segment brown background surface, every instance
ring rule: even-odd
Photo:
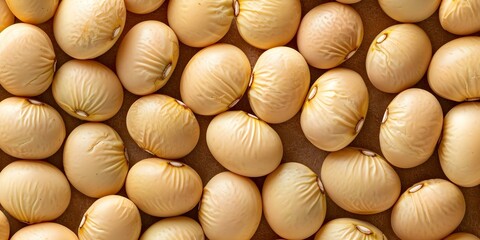
[[[368,47],[376,35],[385,28],[397,23],[382,12],[376,0],[364,0],[359,3],[352,5],[359,13],[363,19],[365,34],[362,45],[355,55],[341,66],[355,70],[362,75],[369,89],[370,104],[365,124],[362,130],[351,146],[362,147],[380,153],[378,138],[380,122],[387,105],[395,95],[383,93],[375,89],[369,81],[366,72],[364,63]],[[294,118],[287,122],[272,126],[280,135],[284,145],[284,162],[294,161],[303,163],[319,174],[322,163],[327,153],[314,147],[304,136],[300,128],[299,119],[299,113]],[[185,157],[183,161],[193,167],[202,178],[204,185],[217,173],[225,170],[210,154],[205,141],[205,131],[212,117],[197,116],[201,129],[200,141],[192,153]],[[131,166],[137,162],[150,156],[139,148],[133,141],[126,130],[125,119],[129,107],[138,97],[125,91],[124,104],[122,108],[116,116],[105,122],[119,132],[126,145],[130,156]],[[395,168],[402,181],[402,192],[415,183],[430,178],[446,178],[441,169],[436,152],[426,163],[411,169],[403,169]],[[456,231],[466,231],[480,236],[480,186],[470,188],[460,188],[465,196],[467,204],[467,211],[464,219]],[[341,217],[350,217],[369,221],[382,230],[389,239],[398,239],[393,233],[390,223],[390,210],[374,215],[357,215],[344,211],[328,199],[326,221]],[[56,222],[64,225],[76,232],[84,211],[96,200],[85,196],[72,187],[72,199],[67,210]],[[115,71],[115,56],[119,43],[128,30],[137,23],[146,20],[158,20],[166,23],[167,0],[157,11],[146,15],[139,15],[128,13],[126,26],[121,38],[110,51],[96,59]],[[180,100],[179,83],[182,72],[188,61],[199,49],[180,44],[180,59],[171,79],[158,93],[166,94]],[[457,37],[443,30],[438,22],[438,10],[433,16],[417,24],[426,31],[432,42],[434,51],[447,42]],[[252,47],[242,40],[233,23],[231,29],[221,42],[234,44],[244,50],[251,62],[252,68],[258,57],[263,51]],[[72,117],[60,109],[53,99],[50,88],[45,93],[35,98],[49,104],[57,109],[65,120],[68,134],[83,121]],[[253,239],[274,239],[279,237],[270,229],[264,217]],[[312,0],[302,0],[302,14],[305,15],[311,8],[328,1]],[[59,67],[72,58],[67,55],[54,43]],[[62,170],[62,149],[47,160]],[[143,231],[161,218],[155,218],[142,213]],[[15,159],[0,151],[0,166],[2,168]],[[247,100],[244,96],[241,101],[232,109],[240,109],[252,112]],[[25,225],[7,215],[10,221],[12,234]],[[54,42],[52,24],[52,20],[39,26],[48,33]],[[438,97],[445,114],[455,103]],[[325,71],[311,67],[311,84]],[[414,87],[429,89],[426,77]],[[0,93],[0,101],[11,95],[1,88]],[[265,177],[253,179],[261,189]],[[195,209],[184,215],[197,219],[197,213]],[[296,48],[295,38],[287,45]],[[126,196],[124,188],[118,194]]]

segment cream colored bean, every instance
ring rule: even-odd
[[[328,71],[317,79],[310,89],[304,104],[300,120],[301,127],[303,132],[309,141],[318,148],[327,151],[336,151],[342,149],[352,142],[361,130],[365,120],[368,108],[368,95],[367,88],[361,76],[354,71],[343,68],[336,68]]]
[[[428,72],[428,81],[431,88],[435,93],[442,97],[456,102],[469,101],[474,101],[480,99],[480,55],[476,53],[480,51],[480,37],[473,36],[455,39],[445,44],[436,51],[432,59]]]
[[[459,232],[461,233],[455,233],[450,235],[443,240],[480,240],[477,236],[474,235],[469,233]]]
[[[234,9],[232,0],[172,0],[169,1],[167,14],[169,26],[173,29],[182,43],[192,47],[206,47],[217,42],[226,35],[231,25],[234,18]]]
[[[9,8],[16,17],[23,22],[34,24],[38,24],[43,23],[47,21],[54,16],[60,0],[37,0],[33,1],[29,0],[5,0]]]
[[[315,240],[338,240],[342,239],[357,240],[387,240],[387,238],[378,228],[371,224],[371,223],[351,218],[338,218],[330,221],[322,227],[319,231],[315,236]]]
[[[196,113],[202,115],[215,115],[225,111],[232,107],[238,102],[245,92],[247,88],[251,73],[251,68],[249,60],[243,51],[237,47],[229,44],[220,43],[210,46],[203,49],[196,53],[190,60],[184,70],[180,82],[180,90],[182,101]]]
[[[63,153],[63,165],[65,173],[70,183],[78,190],[82,193],[90,197],[97,198],[117,193],[123,186],[129,167],[127,151],[121,138],[115,130],[107,125],[102,123],[85,123],[75,128],[70,134],[65,142]]]
[[[472,102],[470,103],[462,103],[452,108],[446,115],[443,128],[443,134],[438,151],[440,164],[444,173],[450,180],[458,185],[465,187],[474,187],[480,184],[480,149],[477,147],[480,140],[480,127],[478,123],[480,116],[480,102]]]
[[[10,97],[0,101],[0,148],[6,153],[16,158],[31,159],[43,159],[49,157],[58,151],[61,147],[66,135],[66,131],[64,122],[60,114],[52,107],[47,104],[36,100],[16,97]]]
[[[292,118],[301,108],[306,96],[310,83],[310,71],[307,63],[301,54],[292,48],[286,47],[277,47],[265,51],[258,59],[253,70],[249,85],[248,96],[250,105],[255,114],[261,119],[269,123],[282,123]]]
[[[57,223],[49,222],[41,223],[31,225],[24,227],[19,230],[12,236],[11,240],[27,240],[37,239],[60,240],[79,240],[76,234],[66,227]]]
[[[340,207],[350,212],[357,214],[374,214],[382,212],[390,208],[394,205],[400,194],[401,186],[400,178],[388,162],[379,155],[369,150],[348,147],[336,152],[329,153],[323,162],[321,170],[321,178],[329,197]]]
[[[7,240],[9,239],[10,231],[10,225],[8,220],[4,213],[1,210],[0,213],[0,240]]]
[[[155,92],[164,86],[168,81],[172,75],[176,67],[179,56],[179,44],[176,36],[172,29],[165,24],[159,21],[147,20],[139,23],[130,29],[123,39],[117,52],[116,61],[116,72],[124,87],[129,91],[138,95],[147,95]]]
[[[462,220],[465,214],[466,208],[465,198],[459,188],[450,182],[442,179],[430,179],[415,184],[403,193],[393,208],[391,215],[391,221],[392,227],[395,233],[400,239],[409,240],[420,239],[429,240],[440,239],[445,237],[458,227]]]
[[[443,114],[441,106],[435,96],[423,89],[414,88],[405,90],[398,94],[389,104],[384,114],[380,128],[379,140],[381,150],[386,159],[394,166],[402,168],[410,168],[415,167],[427,161],[434,152],[442,130],[443,122]]]
[[[6,0],[0,0],[0,32],[4,30],[7,27],[13,24],[15,20],[15,17],[8,7],[5,1]]]
[[[144,233],[139,240],[156,240],[161,239],[166,240],[185,239],[200,240],[204,240],[205,238],[201,225],[196,221],[190,218],[183,216],[179,216],[181,217],[166,218],[159,221],[150,226]]]
[[[117,195],[109,195],[96,200],[85,212],[80,222],[78,229],[78,234],[79,240],[104,239],[129,240],[137,240],[140,235],[142,225],[141,220],[140,213],[134,203],[127,198]]]
[[[300,163],[293,162],[289,162],[280,165],[276,170],[268,175],[264,183],[262,193],[265,218],[272,229],[283,238],[290,239],[303,239],[312,235],[319,229],[323,222],[327,211],[325,190],[322,183],[316,174],[308,167]]]
[[[447,0],[442,0],[439,11],[439,17],[440,23],[443,29],[451,33],[459,35],[468,35],[480,31],[480,14],[478,14],[480,11],[480,0],[465,1]]]
[[[194,208],[200,200],[202,193],[202,180],[196,171],[186,164],[179,162],[154,158],[150,158],[139,161],[131,168],[128,174],[125,186],[128,197],[143,211],[153,216],[160,217],[170,217],[183,214]]]
[[[285,45],[293,39],[300,23],[301,17],[301,0],[233,0],[235,10],[235,4],[238,4],[238,14],[236,14],[236,20],[237,28],[242,38],[251,45],[257,48],[264,49],[268,49],[279,46]]]
[[[222,172],[212,177],[205,187],[203,195],[199,207],[198,214],[200,223],[206,235],[206,237],[213,240],[218,239],[223,239],[238,240],[251,239],[259,226],[262,215],[262,202],[259,190],[255,184],[251,179],[234,174],[230,172]]]
[[[70,203],[71,193],[69,182],[63,173],[56,167],[44,161],[39,161],[17,160],[7,165],[0,173],[0,203],[5,210],[13,217],[22,222],[29,224],[54,220],[64,213]]]
[[[266,123],[255,116],[242,111],[228,111],[216,116],[210,123],[207,129],[206,139],[209,150],[217,161],[229,170],[240,175],[251,177],[260,177],[268,174],[277,168],[281,161],[283,156],[283,147],[281,139],[274,129]]]
[[[392,0],[378,0],[380,6],[385,13],[390,17],[400,22],[409,23],[419,22],[424,20],[430,17],[438,8],[440,6],[441,0],[424,0],[420,1],[416,0],[404,0],[400,1]]]
[[[51,84],[53,79],[56,66],[56,55],[50,37],[42,30],[34,25],[23,23],[17,23],[10,26],[0,32],[0,69],[0,83],[5,90],[14,95],[19,96],[36,96],[41,94],[47,90]]]
[[[314,67],[322,69],[328,69],[336,67],[353,56],[362,43],[364,32],[362,20],[360,16],[352,7],[335,2],[330,2],[319,5],[308,12],[303,18],[297,34],[297,42],[299,51],[305,58],[308,63]]]
[[[54,18],[53,25],[54,35],[58,44],[63,51],[72,57],[78,59],[93,59],[107,52],[116,42],[124,29],[126,18],[126,9],[124,0],[84,0],[80,1],[74,0],[63,0],[59,5],[57,12]]]
[[[163,4],[165,0],[125,0],[126,9],[131,12],[133,13],[140,14],[147,14],[152,12],[158,9]]]
[[[432,56],[432,47],[428,35],[419,27],[413,24],[399,24],[388,27],[378,34],[370,45],[366,59],[366,66],[367,74],[372,84],[381,91],[389,93],[397,93],[415,85],[423,77],[426,72]]]
[[[58,105],[65,111],[72,116],[82,120],[93,121],[104,121],[113,117],[120,109],[123,103],[123,89],[121,83],[113,71],[104,65],[94,60],[70,60],[61,66],[54,78],[52,85],[52,90],[53,96]]]
[[[148,152],[161,158],[172,159],[176,159],[184,157],[194,149],[199,139],[200,133],[200,128],[196,118],[192,111],[182,102],[166,95],[157,94],[153,94],[140,98],[131,105],[128,111],[126,119],[127,130],[135,142],[143,149]]]

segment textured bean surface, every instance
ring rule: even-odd
[[[364,0],[351,5],[361,16],[365,30],[363,42],[355,54],[340,66],[354,70],[362,76],[368,89],[369,99],[369,107],[365,123],[359,134],[350,145],[356,147],[364,147],[380,154],[379,136],[380,124],[385,110],[395,95],[383,93],[375,88],[369,81],[365,69],[365,59],[369,45],[383,29],[398,23],[386,15],[375,0]],[[272,125],[284,143],[284,154],[282,162],[299,161],[313,170],[316,174],[320,174],[322,163],[327,154],[312,145],[305,137],[300,127],[300,112],[287,122]],[[213,117],[196,115],[200,128],[200,136],[198,144],[191,153],[181,160],[196,170],[201,177],[204,185],[216,174],[225,170],[213,157],[209,152],[206,141],[206,130]],[[123,106],[115,116],[104,122],[116,130],[124,141],[130,160],[130,166],[152,155],[144,151],[132,140],[126,129],[126,115],[129,108],[138,96],[125,91]],[[395,236],[390,223],[391,210],[372,215],[356,215],[343,210],[327,197],[327,211],[325,223],[335,218],[346,217],[368,221],[377,227],[391,240],[400,239]],[[413,169],[403,169],[395,168],[402,182],[402,192],[414,184],[423,180],[433,178],[447,179],[442,171],[436,152],[425,163]],[[96,59],[115,71],[115,57],[120,43],[127,31],[139,22],[153,19],[167,23],[167,6],[172,1],[165,1],[160,8],[150,14],[138,15],[127,12],[127,20],[124,31],[115,45],[107,52]],[[470,232],[480,237],[479,205],[480,187],[468,188],[461,188],[465,197],[467,208],[465,218],[455,231]],[[86,197],[72,187],[72,196],[71,203],[64,214],[55,220],[76,232],[83,214],[96,199]],[[193,48],[180,43],[180,56],[176,67],[168,83],[156,93],[166,94],[180,100],[180,80],[183,70],[190,59],[201,48]],[[445,32],[439,24],[438,12],[418,24],[427,34],[432,42],[433,51],[458,36]],[[234,23],[221,42],[234,44],[245,52],[253,68],[258,56],[264,51],[252,47],[241,38]],[[66,113],[55,102],[49,89],[45,93],[35,98],[47,103],[57,109],[65,121],[67,134],[83,122]],[[58,60],[57,69],[71,58],[61,50],[54,40],[51,20],[38,26],[51,37]],[[252,239],[279,239],[263,218],[258,229]],[[153,217],[141,212],[142,220],[142,232],[162,218]],[[302,0],[302,16],[319,4],[327,1],[309,0]],[[247,97],[245,95],[233,109],[253,113],[249,105]],[[62,170],[62,149],[47,160]],[[448,112],[456,103],[438,97],[444,113]],[[15,159],[0,151],[0,167],[2,168]],[[12,234],[25,225],[8,216]],[[311,85],[325,71],[310,67]],[[425,76],[414,87],[430,90]],[[265,177],[252,179],[261,190]],[[0,87],[0,100],[12,96]],[[184,215],[197,219],[197,207]],[[297,49],[296,40],[294,39],[286,45]],[[124,188],[118,194],[126,196]],[[478,32],[472,35],[480,36]]]

